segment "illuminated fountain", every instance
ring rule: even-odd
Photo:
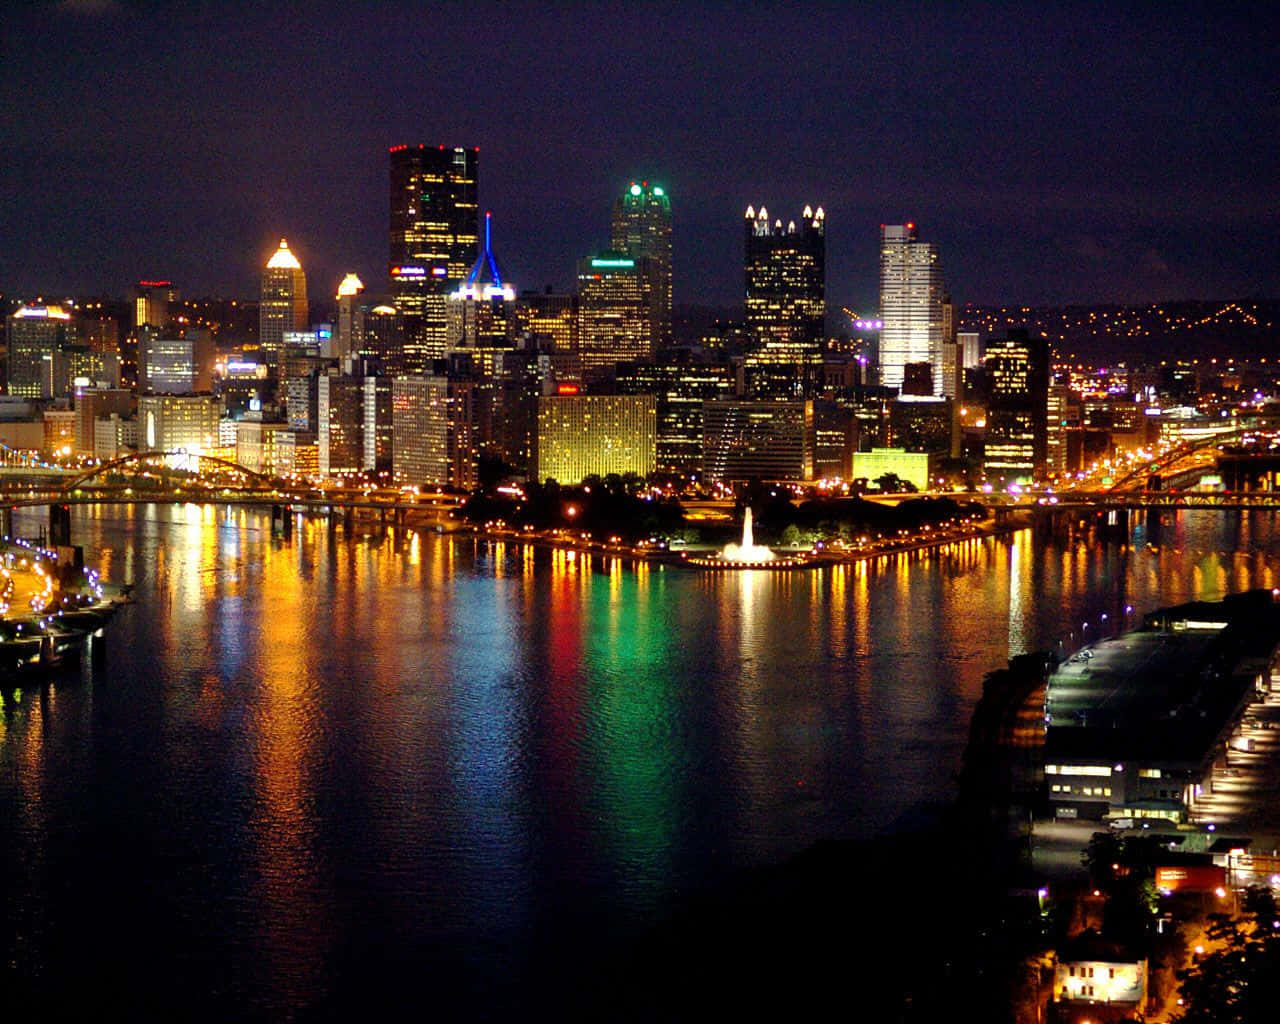
[[[751,508],[745,510],[741,545],[731,542],[724,547],[719,557],[726,561],[741,563],[757,563],[774,561],[776,557],[774,552],[767,546],[759,546],[754,543],[753,530],[753,516]]]
[[[730,542],[717,554],[705,557],[689,555],[685,560],[690,564],[705,568],[738,569],[782,569],[804,567],[813,564],[807,554],[780,556],[767,546],[754,544],[752,509],[747,506],[744,516],[741,544]]]

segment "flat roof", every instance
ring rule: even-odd
[[[1254,659],[1271,656],[1280,642],[1280,606],[1270,591],[1250,591],[1215,603],[1197,602],[1147,615],[1145,628],[1105,640],[1075,652],[1049,676],[1047,691],[1048,723],[1045,754],[1048,763],[1121,763],[1128,760],[1167,764],[1201,762],[1247,697],[1257,669]]]
[[[1140,631],[1109,639],[1079,650],[1056,668],[1049,680],[1050,728],[1116,728],[1160,713],[1184,701],[1199,680],[1188,679],[1188,668],[1198,665],[1218,636],[1218,630],[1188,630],[1176,632]]]

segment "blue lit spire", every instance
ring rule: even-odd
[[[503,287],[503,279],[495,256],[491,247],[491,211],[485,213],[483,250],[471,269],[466,279],[466,285],[472,287],[491,285],[500,291]],[[487,268],[488,274],[487,280],[482,277]]]

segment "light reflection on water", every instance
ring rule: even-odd
[[[0,862],[5,918],[15,923],[5,959],[50,984],[111,948],[119,920],[137,920],[137,945],[99,983],[125,986],[136,963],[160,964],[173,987],[217,988],[209,1006],[279,1012],[343,997],[342,985],[394,984],[393,965],[481,985],[564,942],[629,932],[736,869],[780,859],[826,836],[868,837],[891,829],[918,804],[948,800],[983,675],[1013,655],[1122,625],[1163,604],[1276,583],[1280,546],[1274,517],[1203,512],[1137,522],[1129,546],[1095,544],[1089,534],[968,540],[939,551],[799,573],[698,573],[604,556],[417,534],[351,541],[308,522],[282,543],[255,511],[188,507],[77,510],[73,530],[108,580],[135,582],[137,600],[110,628],[106,670],[92,682],[76,674],[5,696],[0,713]]]

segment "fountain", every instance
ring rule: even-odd
[[[754,543],[753,530],[753,516],[751,508],[747,507],[744,515],[741,545],[731,542],[724,547],[719,557],[726,561],[742,563],[756,563],[773,561],[776,557],[774,552],[767,546],[758,546]]]
[[[767,546],[754,544],[753,517],[751,508],[747,506],[744,516],[741,544],[730,542],[719,553],[709,556],[687,556],[686,561],[690,564],[704,568],[739,569],[782,569],[803,567],[813,564],[806,554],[780,556]]]

